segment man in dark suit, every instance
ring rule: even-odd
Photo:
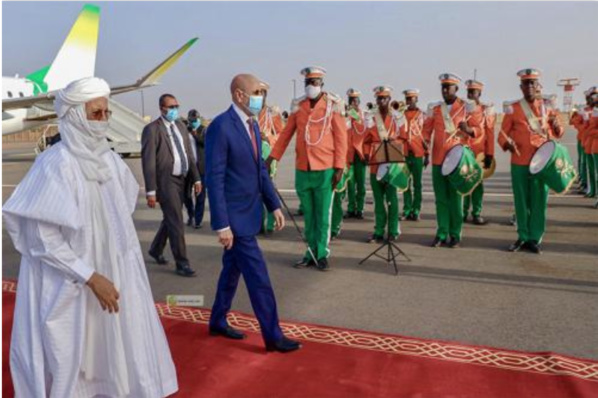
[[[163,214],[163,219],[156,235],[150,247],[149,255],[155,259],[158,264],[167,264],[167,260],[162,255],[168,239],[176,264],[176,273],[182,276],[194,276],[195,272],[190,266],[187,256],[184,234],[184,226],[182,210],[185,193],[185,182],[188,177],[194,182],[195,193],[199,194],[202,188],[198,170],[193,158],[190,141],[184,124],[178,120],[179,103],[172,94],[163,94],[159,100],[161,116],[146,126],[142,134],[142,164],[146,190],[147,205],[154,209],[158,201]]]
[[[219,241],[224,247],[223,264],[210,321],[210,333],[233,339],[244,339],[244,334],[230,327],[226,321],[237,287],[240,275],[243,275],[252,305],[261,328],[267,351],[289,352],[300,348],[300,344],[285,337],[280,329],[275,300],[264,259],[256,240],[261,227],[264,203],[268,211],[273,212],[277,231],[284,227],[284,220],[279,201],[262,158],[259,127],[254,117],[262,108],[261,81],[253,75],[242,74],[235,77],[231,84],[232,106],[213,120],[207,131],[206,140],[206,179],[210,204],[211,226],[218,234]]]
[[[197,110],[193,109],[188,112],[187,123],[187,128],[189,132],[192,152],[200,177],[201,181],[205,181],[205,129],[201,122],[200,114]],[[188,218],[187,225],[192,226],[196,229],[201,228],[205,209],[206,189],[204,188],[199,195],[194,195],[193,184],[195,182],[188,179],[188,186],[186,190],[185,206],[187,210]]]

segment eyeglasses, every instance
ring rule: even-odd
[[[93,120],[101,120],[105,118],[106,120],[110,118],[112,115],[112,111],[110,110],[104,110],[100,109],[90,113],[88,119]]]

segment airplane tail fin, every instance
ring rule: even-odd
[[[63,88],[72,81],[85,77],[94,76],[96,55],[99,30],[100,8],[94,5],[86,4],[83,8],[53,62],[49,65],[27,76],[27,78],[36,84],[36,94]]]

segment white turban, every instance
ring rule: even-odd
[[[97,98],[110,96],[110,88],[107,82],[102,79],[94,77],[87,77],[72,82],[63,89],[58,92],[54,104],[55,110],[59,119],[59,131],[62,141],[68,149],[76,158],[85,176],[89,180],[104,182],[111,178],[108,167],[101,157],[105,153],[110,150],[105,134],[98,135],[90,128],[85,109],[85,103]]]

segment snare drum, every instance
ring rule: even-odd
[[[403,192],[409,189],[410,183],[412,176],[408,166],[404,163],[384,163],[379,166],[376,177],[378,181],[384,182],[396,187],[398,192]]]
[[[566,194],[577,177],[577,174],[567,148],[561,144],[553,140],[549,140],[540,146],[536,151],[531,160],[530,167],[530,174],[535,175],[543,181],[550,189],[559,194]]]
[[[468,195],[482,182],[483,174],[482,168],[477,162],[474,153],[469,147],[461,145],[454,145],[447,153],[443,162],[441,172],[443,176],[447,177],[449,181],[458,192],[463,195]]]

